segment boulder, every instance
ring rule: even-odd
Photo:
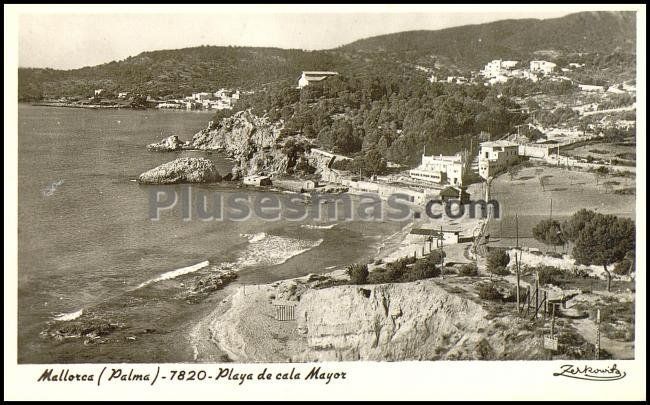
[[[159,143],[154,143],[147,145],[147,149],[151,151],[165,152],[170,151],[176,151],[182,149],[184,143],[180,141],[177,135],[173,135],[163,139]]]
[[[163,164],[140,175],[137,181],[142,184],[167,184],[190,183],[206,183],[219,182],[222,178],[213,162],[204,158],[184,158],[179,158],[173,161]]]

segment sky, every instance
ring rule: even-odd
[[[51,12],[24,13],[19,16],[19,67],[46,67],[60,69],[69,69],[95,65],[136,55],[144,51],[180,48],[203,45],[267,46],[310,50],[334,48],[366,37],[409,30],[432,30],[461,25],[476,24],[511,18],[554,18],[569,14],[566,8],[538,10],[533,7],[518,8],[509,4],[508,9],[476,13],[473,8],[443,10],[428,8],[385,8],[366,9],[352,8],[319,8],[243,6],[237,8],[209,8],[205,11],[187,5],[181,9],[155,9],[148,13],[143,9],[120,11],[95,13],[93,9],[82,9],[83,13],[63,12],[55,9]]]

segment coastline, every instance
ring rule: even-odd
[[[199,320],[188,334],[188,340],[193,352],[193,362],[227,362],[256,361],[256,359],[247,357],[239,348],[247,345],[231,332],[231,328],[238,328],[246,334],[249,339],[261,343],[255,350],[259,356],[269,358],[273,361],[282,361],[291,360],[293,352],[291,345],[278,345],[280,339],[265,339],[263,345],[260,339],[255,339],[255,334],[268,335],[275,337],[294,333],[296,321],[280,322],[270,322],[274,315],[267,300],[293,285],[306,285],[312,280],[320,277],[336,281],[348,280],[344,268],[325,269],[310,275],[279,280],[268,284],[240,284],[236,282],[217,292],[215,309],[205,317]],[[407,241],[408,235],[417,222],[412,220],[398,231],[385,237],[367,250],[366,255],[373,258],[369,268],[370,272],[375,267],[374,262],[380,259],[384,262],[394,261],[409,254],[420,248],[421,244]],[[252,329],[242,325],[240,321],[249,322],[265,326]],[[228,327],[222,327],[221,323],[227,323]]]

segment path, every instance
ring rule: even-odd
[[[600,340],[601,342],[601,349],[610,353],[614,359],[621,360],[634,359],[634,342],[627,342],[609,339],[601,334]],[[587,341],[595,345],[596,337],[596,332],[595,323],[586,317],[585,319],[577,319],[573,320],[572,325],[581,336]]]

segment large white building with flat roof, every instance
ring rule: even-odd
[[[298,88],[302,88],[310,84],[310,83],[319,82],[329,77],[338,75],[338,72],[326,71],[303,71],[301,76],[298,81]]]
[[[519,145],[516,143],[504,140],[498,140],[496,141],[484,142],[480,144],[479,161],[479,174],[482,178],[486,179],[504,170],[512,163],[518,159],[518,149]]]
[[[441,184],[448,183],[452,185],[462,185],[466,164],[465,160],[462,154],[457,154],[453,156],[427,156],[423,154],[421,164],[416,168],[409,171],[410,177],[414,179]]]

